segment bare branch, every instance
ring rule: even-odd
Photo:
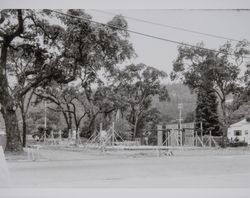
[[[58,105],[60,105],[59,101],[54,97],[46,94],[47,95],[43,94],[45,95],[34,92],[35,95],[42,98],[43,99],[45,99],[53,102]]]
[[[33,89],[28,99],[28,100],[25,111],[25,113],[24,111],[25,115],[27,114],[31,101],[32,98],[34,94],[35,90],[36,89]]]
[[[81,121],[88,113],[89,112],[85,112],[79,119],[78,121],[78,125],[79,125]]]
[[[73,113],[73,111],[61,109],[60,107],[60,109],[56,109],[51,107],[46,107],[49,109],[56,112],[66,112]]]

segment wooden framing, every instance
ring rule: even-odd
[[[158,125],[157,128],[157,145],[160,146],[168,146],[172,147],[174,146],[178,147],[187,146],[205,147],[206,146],[211,147],[213,146],[218,147],[218,145],[211,134],[211,130],[209,133],[209,136],[205,135],[206,136],[199,136],[197,132],[198,131],[194,131],[194,123],[183,123],[182,125],[182,129],[179,128],[178,124],[174,124],[166,125],[166,126],[165,130],[162,125]],[[166,138],[164,140],[163,136],[164,137]]]

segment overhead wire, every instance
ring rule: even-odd
[[[60,11],[49,9],[49,10],[58,14],[64,15],[66,16],[80,19],[86,22],[90,22],[113,28],[115,28],[124,31],[139,35],[146,37],[155,39],[159,40],[176,44],[186,46],[193,47],[199,49],[210,51],[218,53],[227,55],[236,56],[236,55],[231,53],[220,51],[213,49],[211,49],[199,46],[186,43],[174,40],[169,39],[156,36],[140,32],[129,29],[116,26],[111,24],[107,24],[100,22],[87,18],[85,18],[78,16],[66,13],[64,13]],[[243,58],[247,58],[250,59],[250,57],[246,56],[242,56]]]
[[[124,15],[122,14],[123,17],[129,19],[136,21],[145,23],[162,27],[178,30],[201,35],[205,35],[205,36],[217,38],[227,40],[238,42],[240,42],[241,41],[233,38],[231,38],[222,36],[214,34],[206,33],[198,31],[192,30],[185,28],[169,25],[155,22],[142,19],[129,16]],[[118,15],[117,13],[110,12],[101,10],[91,9],[91,11],[113,16]]]

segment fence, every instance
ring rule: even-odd
[[[194,129],[194,123],[183,123],[181,129],[178,124],[165,125],[158,125],[157,128],[157,145],[159,146],[180,147],[184,146],[189,147],[195,147],[193,146],[200,147],[218,147],[219,145],[218,141],[219,142],[218,138],[211,135],[211,131],[209,135],[201,136],[200,137]]]

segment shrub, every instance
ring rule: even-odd
[[[62,131],[62,138],[68,138],[69,134],[68,128],[64,128]]]
[[[233,147],[244,147],[248,146],[248,143],[243,141],[238,141],[234,142],[230,142],[228,146]]]

